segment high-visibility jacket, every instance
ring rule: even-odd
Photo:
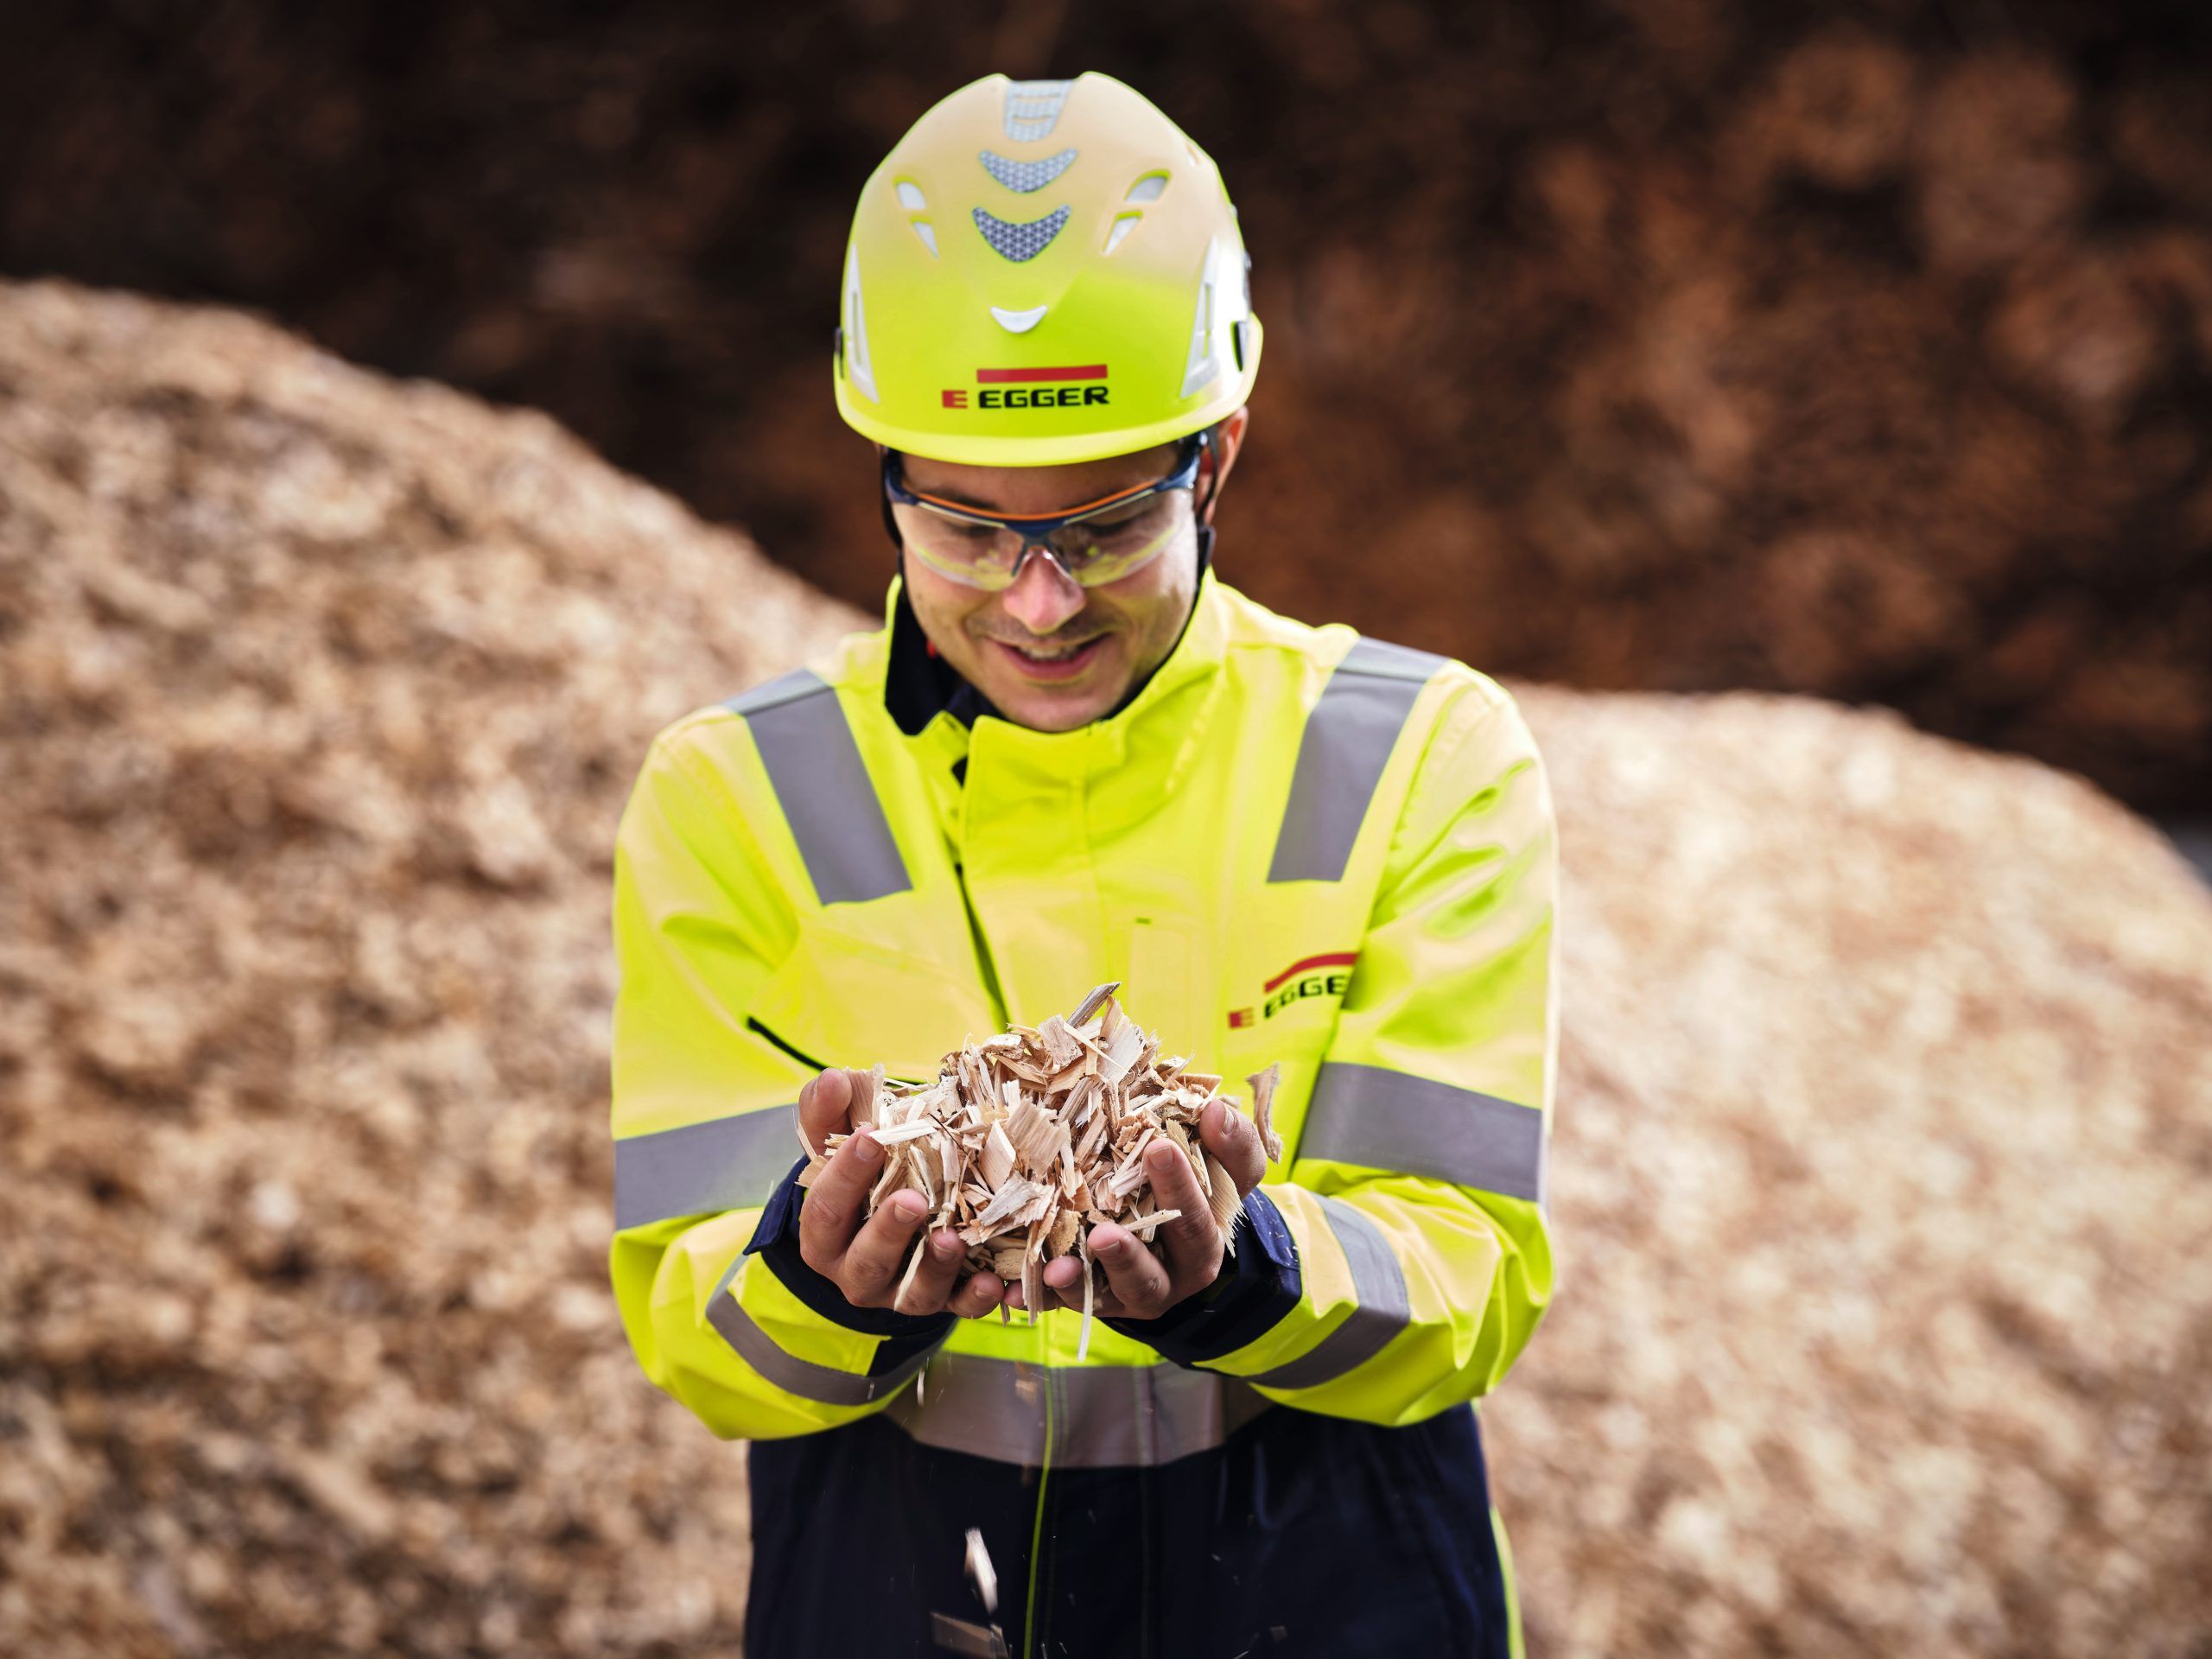
[[[1050,1653],[1368,1651],[1387,1633],[1438,1654],[1518,1649],[1471,1412],[1527,1344],[1554,1282],[1543,1196],[1555,1049],[1554,829],[1540,758],[1510,696],[1460,663],[1275,615],[1208,573],[1167,662],[1113,715],[1061,734],[1022,728],[950,697],[895,582],[882,630],[849,637],[823,660],[678,721],[656,740],[622,823],[615,865],[614,1285],[626,1331],[647,1375],[723,1436],[752,1439],[757,1537],[747,1653],[961,1650],[986,1618],[959,1571],[965,1529],[980,1524],[1001,1575],[1008,1642]],[[1274,1116],[1287,1151],[1252,1198],[1220,1282],[1156,1321],[1109,1321],[1076,1362],[1077,1314],[966,1321],[855,1309],[797,1255],[795,1092],[823,1066],[884,1064],[893,1078],[924,1079],[963,1041],[1066,1011],[1110,979],[1131,1016],[1239,1094],[1245,1075],[1280,1064]]]

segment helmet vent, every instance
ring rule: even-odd
[[[868,338],[856,248],[849,248],[843,308],[845,318],[845,362],[848,381],[872,403],[879,400],[873,371],[873,359]]]
[[[1071,81],[1009,81],[1005,96],[1003,126],[1008,137],[1019,142],[1033,142],[1048,137],[1057,123],[1071,85]]]
[[[1011,262],[1022,263],[1033,258],[1048,246],[1069,219],[1071,208],[1064,204],[1042,219],[1024,224],[1001,219],[978,207],[971,211],[977,228],[992,248]]]
[[[1125,202],[1128,204],[1147,204],[1158,200],[1168,183],[1168,175],[1163,171],[1147,174],[1138,178],[1126,193]],[[1143,218],[1142,212],[1133,208],[1117,214],[1111,226],[1102,252],[1111,253]]]
[[[898,199],[903,207],[910,211],[925,210],[927,205],[925,194],[918,186],[908,181],[902,180],[896,184],[895,189]]]
[[[1043,160],[1020,162],[1003,157],[987,149],[978,153],[982,166],[1000,185],[1021,194],[1033,192],[1052,182],[1076,160],[1077,152],[1074,148],[1069,148]]]
[[[939,251],[933,227],[927,219],[916,219],[909,222],[918,237],[928,249],[933,257],[938,256]]]
[[[1242,370],[1250,314],[1248,279],[1240,249],[1217,238],[1211,240],[1198,289],[1181,397],[1189,397],[1209,385],[1229,366]]]

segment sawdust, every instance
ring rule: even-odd
[[[43,1655],[734,1653],[747,1554],[741,1459],[636,1375],[606,1288],[606,887],[614,820],[652,730],[683,710],[774,674],[857,620],[600,463],[543,419],[354,372],[248,319],[37,284],[0,292],[0,1650]],[[1558,1306],[1484,1419],[1535,1642],[1547,1654],[2184,1653],[2212,1630],[2203,1564],[2212,1485],[2212,904],[2152,830],[2074,779],[1917,736],[1895,720],[1791,700],[1528,694],[1553,772],[1567,854],[1564,1066],[1552,1179],[1563,1272]]]
[[[1233,1179],[1198,1139],[1202,1114],[1217,1098],[1234,1109],[1236,1098],[1219,1094],[1220,1076],[1189,1071],[1187,1057],[1162,1057],[1158,1033],[1145,1033],[1121,1010],[1115,982],[1096,986],[1071,1014],[969,1043],[946,1055],[929,1084],[888,1084],[879,1064],[849,1109],[849,1121],[887,1150],[885,1166],[866,1199],[870,1216],[902,1190],[918,1193],[930,1210],[924,1234],[917,1236],[898,1291],[901,1298],[923,1264],[922,1236],[950,1228],[968,1248],[961,1277],[990,1271],[1005,1285],[1020,1285],[1031,1323],[1043,1304],[1041,1272],[1048,1262],[1071,1255],[1081,1260],[1083,1291],[1077,1362],[1087,1355],[1096,1293],[1107,1288],[1104,1269],[1090,1255],[1090,1227],[1113,1221],[1165,1260],[1160,1229],[1183,1212],[1158,1206],[1144,1158],[1155,1139],[1178,1147],[1188,1160],[1213,1221],[1230,1242],[1243,1203]],[[1267,1156],[1279,1160],[1284,1149],[1270,1122],[1279,1067],[1251,1076],[1253,1119]],[[817,1152],[802,1128],[799,1139],[810,1157],[799,1184],[810,1187],[850,1135],[832,1133]]]
[[[2154,830],[2072,778],[1912,734],[1897,718],[1764,696],[1679,699],[1529,693],[1523,700],[1555,779],[1562,824],[1566,1033],[1553,1169],[1562,1268],[1559,1304],[1484,1420],[1537,1644],[1548,1654],[2183,1654],[2212,1634],[2212,1591],[2200,1569],[2212,1530],[2212,899]]]
[[[747,1554],[741,1460],[640,1382],[607,1290],[607,891],[613,825],[652,732],[690,707],[772,673],[852,624],[746,546],[613,472],[543,418],[357,373],[249,319],[33,285],[0,295],[0,1652],[65,1656],[181,1653],[734,1653]]]

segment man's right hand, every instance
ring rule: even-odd
[[[884,1150],[863,1128],[844,1142],[806,1192],[800,1215],[800,1253],[807,1265],[835,1284],[852,1306],[922,1316],[948,1312],[969,1318],[978,1318],[1001,1306],[1007,1288],[996,1274],[985,1271],[955,1287],[966,1252],[957,1235],[940,1228],[922,1243],[923,1263],[902,1296],[898,1290],[908,1249],[927,1217],[927,1205],[920,1194],[907,1189],[893,1193],[874,1217],[866,1215],[867,1198],[883,1170]],[[829,1134],[850,1130],[849,1109],[856,1090],[868,1087],[866,1074],[832,1069],[804,1087],[796,1109],[809,1147],[818,1155]]]

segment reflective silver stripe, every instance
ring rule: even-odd
[[[690,1215],[762,1206],[799,1153],[791,1105],[766,1108],[668,1130],[619,1139],[614,1142],[614,1217],[618,1230]]]
[[[1255,1384],[1278,1389],[1310,1389],[1338,1377],[1379,1352],[1410,1321],[1411,1309],[1402,1267],[1382,1231],[1370,1217],[1340,1199],[1325,1197],[1320,1200],[1332,1231],[1344,1252],[1350,1268],[1356,1304],[1349,1318],[1305,1355],[1265,1373],[1246,1379]]]
[[[1329,1160],[1371,1168],[1427,1175],[1479,1190],[1542,1203],[1548,1154],[1541,1109],[1403,1072],[1333,1060],[1322,1065],[1296,1149],[1296,1157]]]
[[[1398,734],[1423,685],[1446,658],[1362,637],[1338,665],[1307,719],[1296,760],[1288,800],[1268,877],[1269,882],[1340,880]]]
[[[1230,1435],[1268,1408],[1268,1402],[1238,1380],[1166,1363],[1135,1367],[1053,1367],[953,1352],[933,1361],[919,1393],[894,1400],[886,1414],[922,1444],[1007,1463],[1036,1466],[1044,1461],[1047,1429],[1046,1390],[1050,1390],[1054,1467],[1155,1466],[1223,1445]]]
[[[745,718],[822,904],[860,902],[907,890],[912,883],[835,690],[812,672],[800,669],[724,703]]]
[[[880,1376],[859,1375],[798,1358],[785,1351],[748,1315],[734,1296],[723,1293],[742,1262],[742,1256],[725,1275],[709,1303],[709,1321],[736,1353],[772,1384],[801,1397],[830,1406],[849,1407],[868,1404],[905,1387],[928,1361],[930,1351]]]

